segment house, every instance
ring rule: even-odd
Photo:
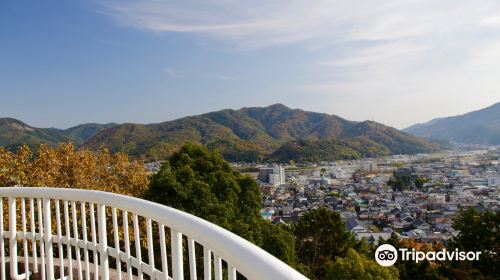
[[[353,218],[349,218],[346,222],[346,230],[352,233],[359,232],[364,232],[368,231],[368,230],[364,224],[360,221],[357,219]]]
[[[431,225],[420,219],[416,219],[412,224],[412,226],[416,229],[420,230],[424,232],[430,232],[431,230]]]

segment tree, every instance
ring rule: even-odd
[[[394,267],[384,267],[379,265],[374,261],[358,253],[353,249],[349,249],[345,257],[343,258],[338,257],[327,270],[326,279],[352,280],[395,280],[399,279],[399,271]]]
[[[338,213],[322,207],[304,214],[299,221],[296,227],[295,233],[296,239],[296,248],[299,260],[302,263],[310,269],[310,277],[316,279],[322,279],[325,275],[326,269],[337,256],[344,257],[349,249],[357,244],[353,236],[345,230],[345,225]]]
[[[396,191],[403,191],[405,188],[405,184],[403,180],[399,179],[390,178],[387,184],[392,187],[393,190]]]
[[[295,250],[294,237],[293,232],[288,226],[282,225],[277,226],[272,224],[268,221],[263,220],[262,223],[262,248],[268,252],[279,258],[286,263],[295,267],[297,266],[297,259]]]
[[[259,212],[261,208],[261,195],[259,187],[253,178],[242,174],[233,169],[217,151],[209,151],[206,147],[190,143],[186,143],[165,162],[158,173],[152,176],[150,187],[146,195],[147,199],[187,212],[216,224],[256,244],[291,265],[295,263],[293,235],[283,228],[277,227],[262,219]]]
[[[255,181],[249,177],[242,175],[236,171],[216,152],[210,152],[204,147],[188,143],[175,153],[164,163],[159,172],[152,176],[150,187],[147,193],[146,198],[152,201],[176,208],[198,216],[232,231],[256,243],[260,243],[260,234],[255,234],[253,228],[257,227],[261,202],[260,191]]]
[[[436,267],[432,267],[428,260],[424,260],[417,263],[410,261],[397,261],[394,267],[398,269],[399,273],[399,278],[402,279],[412,280],[419,279],[425,280],[430,279],[440,279],[438,271]],[[425,251],[431,250],[436,251],[440,249],[439,247],[433,248],[429,246],[422,248],[417,248],[417,244],[411,240],[400,240],[395,233],[388,239],[384,243],[393,245],[398,251],[400,247],[401,248],[405,248],[410,250],[414,248]]]
[[[137,197],[142,197],[148,186],[149,179],[142,160],[130,161],[127,155],[121,153],[111,154],[106,149],[96,152],[85,150],[76,150],[72,144],[61,144],[56,149],[42,144],[34,154],[26,145],[21,146],[15,154],[0,148],[0,186],[13,186],[13,185],[38,187],[39,186],[89,189],[105,191],[129,195]]]
[[[428,181],[424,178],[417,178],[415,181],[415,186],[418,190],[419,189],[423,188],[424,184]]]
[[[500,279],[500,213],[488,211],[483,213],[477,212],[473,207],[466,210],[462,210],[455,219],[452,227],[460,233],[452,239],[449,247],[451,251],[456,248],[462,251],[481,251],[479,260],[470,262],[464,261],[459,264],[454,264],[450,265],[454,270],[460,274],[471,274],[465,270],[472,269],[479,272],[488,279]]]

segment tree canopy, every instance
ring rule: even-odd
[[[298,222],[295,232],[296,238],[296,247],[299,260],[302,263],[310,270],[309,275],[314,278],[323,278],[327,268],[336,257],[343,257],[347,253],[348,249],[352,248],[357,244],[352,234],[345,230],[345,225],[338,213],[323,207],[321,208],[305,213]]]
[[[111,154],[108,150],[102,149],[99,153],[86,150],[76,150],[72,144],[61,144],[56,149],[42,144],[34,154],[27,145],[21,146],[15,154],[0,147],[0,186],[36,186],[91,189],[111,192],[141,197],[148,187],[148,175],[141,160],[130,161],[128,156],[122,153]]]
[[[351,280],[395,280],[399,279],[399,271],[394,267],[384,267],[379,265],[374,261],[361,254],[358,253],[352,248],[347,251],[345,258],[337,258],[328,269],[327,272],[326,279]]]
[[[462,251],[482,251],[479,260],[466,263],[462,262],[461,266],[453,266],[455,272],[463,274],[464,269],[473,270],[482,274],[488,279],[500,279],[500,213],[488,211],[481,213],[472,208],[460,212],[453,224],[454,229],[459,231],[458,235],[453,238],[450,243],[450,249],[457,248]],[[457,272],[461,270],[463,272]]]
[[[160,171],[152,176],[150,188],[146,195],[147,199],[188,212],[225,228],[260,246],[289,264],[294,265],[295,259],[293,239],[293,234],[285,228],[274,226],[269,222],[262,219],[259,212],[261,208],[261,195],[259,187],[253,178],[238,172],[217,152],[209,151],[206,147],[190,143],[186,143],[163,164]]]

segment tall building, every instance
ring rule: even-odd
[[[260,182],[275,185],[281,185],[285,184],[285,172],[283,167],[279,165],[276,165],[272,167],[259,168],[259,174],[258,178]]]

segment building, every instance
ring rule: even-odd
[[[500,177],[488,177],[487,179],[488,185],[489,187],[493,187],[500,186]]]
[[[277,186],[285,184],[285,172],[283,167],[279,165],[276,165],[272,167],[268,167],[260,168],[259,170],[259,174],[258,179],[261,183],[265,183]]]
[[[378,169],[377,162],[371,161],[361,161],[360,164],[360,170],[366,172],[373,173],[371,172],[376,172]]]

